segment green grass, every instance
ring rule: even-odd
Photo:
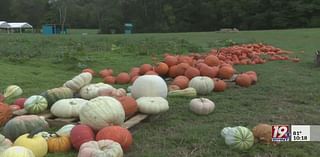
[[[134,66],[138,66],[143,63],[152,63],[151,58],[152,53],[160,57],[162,53],[168,52],[181,53],[198,50],[203,51],[208,50],[212,47],[221,45],[221,41],[229,39],[240,43],[253,42],[262,42],[295,52],[292,56],[301,57],[301,63],[275,61],[262,65],[235,66],[238,71],[255,70],[259,76],[257,85],[247,88],[233,86],[223,93],[213,93],[207,97],[214,101],[216,105],[215,111],[207,116],[197,116],[189,111],[188,106],[190,99],[169,97],[170,108],[168,112],[152,117],[147,121],[142,123],[133,130],[134,144],[130,152],[126,153],[126,156],[150,156],[154,157],[173,156],[214,156],[219,157],[224,156],[255,157],[317,157],[320,153],[319,147],[320,143],[314,142],[295,142],[283,143],[277,146],[255,144],[253,148],[248,151],[243,152],[232,149],[225,145],[220,133],[223,127],[240,125],[252,128],[258,123],[281,124],[319,124],[320,95],[319,91],[320,87],[319,81],[320,75],[319,68],[313,67],[314,51],[319,48],[320,29],[298,29],[294,30],[246,31],[236,33],[218,33],[214,32],[192,33],[151,34],[115,35],[98,35],[91,33],[83,36],[80,29],[70,35],[44,36],[37,34],[12,34],[0,36],[0,68],[0,89],[4,89],[9,84],[19,84],[24,90],[24,96],[29,96],[33,94],[39,94],[48,89],[61,86],[64,82],[78,73],[82,67],[78,63],[89,66],[95,70],[99,70],[105,67],[113,67],[116,72],[127,71]],[[47,157],[64,156],[76,156],[76,151],[65,154],[48,154]],[[111,51],[112,44],[119,46],[121,50]],[[96,77],[95,82],[102,81]],[[67,58],[66,54],[72,55]]]

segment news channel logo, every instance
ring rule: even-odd
[[[275,142],[285,142],[290,141],[290,126],[288,125],[272,125],[272,141]]]

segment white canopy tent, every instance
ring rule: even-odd
[[[5,21],[0,21],[0,28],[9,28],[11,26]]]
[[[20,31],[20,33],[22,33],[22,29],[32,29],[33,32],[33,26],[25,22],[20,22],[18,23],[8,23],[10,29],[19,29]]]

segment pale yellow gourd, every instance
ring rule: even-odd
[[[140,112],[148,114],[157,114],[169,110],[169,105],[167,100],[161,97],[142,97],[136,100],[139,107],[138,108]]]
[[[73,90],[73,92],[76,92],[80,90],[80,88],[88,84],[90,84],[90,83],[92,79],[92,74],[88,72],[84,72],[76,76],[70,80],[66,82],[65,82],[63,86],[66,87],[67,87]]]
[[[191,87],[189,87],[182,90],[179,90],[169,91],[168,95],[171,96],[182,96],[189,97],[193,97],[197,96],[197,93],[195,89]]]

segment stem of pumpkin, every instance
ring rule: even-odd
[[[44,130],[42,129],[44,128],[38,128],[34,130],[30,132],[30,134],[26,137],[30,138],[33,138],[36,134]]]

